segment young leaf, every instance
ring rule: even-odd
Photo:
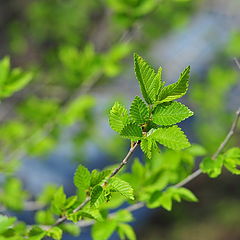
[[[230,149],[224,154],[224,166],[233,174],[239,175],[240,174],[240,170],[238,168],[240,164],[240,148],[235,147]]]
[[[79,236],[81,231],[80,232],[80,227],[75,224],[71,223],[66,223],[64,224],[60,227],[64,230],[62,231],[69,233],[74,236]]]
[[[89,170],[85,167],[81,165],[80,164],[76,171],[74,175],[74,183],[76,187],[80,189],[84,189],[84,190],[88,188],[90,185],[91,174],[90,174]]]
[[[158,104],[153,113],[153,122],[160,125],[166,126],[175,124],[180,122],[193,115],[193,112],[190,110],[184,105],[179,102],[171,102],[167,103]]]
[[[91,175],[90,186],[93,187],[98,184],[100,184],[109,174],[110,176],[111,171],[109,170],[104,170],[100,172],[98,170],[94,169],[91,173]]]
[[[43,239],[46,234],[46,232],[39,227],[37,226],[33,226],[29,232],[28,235],[28,239],[31,240],[39,240]]]
[[[3,85],[6,81],[8,77],[10,70],[10,61],[9,57],[4,57],[0,62],[0,85],[2,89],[2,83]]]
[[[147,205],[150,208],[156,208],[161,206],[165,209],[169,211],[171,211],[172,207],[172,195],[171,193],[168,189],[164,192],[157,191],[153,193]]]
[[[92,236],[93,240],[106,240],[112,235],[115,230],[117,226],[117,223],[115,221],[111,220],[107,220],[104,222],[98,222],[93,225],[92,232]]]
[[[143,152],[146,154],[147,158],[151,159],[152,153],[152,149],[154,140],[150,138],[144,138],[146,139],[142,139],[140,146]]]
[[[130,115],[131,117],[136,123],[141,124],[142,124],[148,121],[149,115],[149,110],[145,103],[143,101],[140,97],[136,96],[131,105],[130,110]]]
[[[48,236],[54,239],[55,240],[61,240],[62,238],[62,229],[61,229],[58,227],[54,227],[50,228],[47,232],[47,236]]]
[[[51,203],[51,207],[53,212],[56,214],[60,215],[62,210],[64,207],[66,200],[66,196],[63,190],[63,187],[62,186],[60,187],[59,188],[54,195],[53,199]]]
[[[120,134],[123,137],[128,138],[133,140],[137,140],[141,139],[142,135],[142,131],[140,127],[137,124],[131,123],[127,125],[122,129],[122,130]]]
[[[117,102],[115,102],[111,110],[110,109],[109,119],[109,123],[112,129],[117,132],[120,133],[121,131],[124,127],[129,121],[129,118],[127,110],[123,105]]]
[[[96,185],[93,189],[91,193],[91,202],[90,200],[91,206],[93,206],[98,199],[102,193],[103,191],[103,189],[100,185]]]
[[[144,98],[148,104],[151,104],[155,102],[156,98],[159,93],[162,86],[161,77],[161,67],[157,73],[156,74],[154,70],[143,58],[136,54],[134,54],[134,61],[135,73],[140,85],[141,91],[143,95]]]
[[[9,217],[1,215],[0,216],[0,233],[4,232],[5,231],[10,227],[13,225],[16,220],[17,219],[13,217]]]
[[[187,91],[188,87],[189,76],[190,70],[190,66],[189,66],[181,73],[180,77],[177,82],[174,83],[164,87],[161,91],[159,97],[158,95],[157,103],[159,103],[168,102],[179,98],[185,95]]]
[[[133,221],[133,217],[131,213],[129,211],[125,210],[120,210],[118,211],[117,212],[115,216],[114,215],[114,220],[116,220],[118,222],[129,222]]]
[[[177,194],[183,199],[187,201],[193,202],[197,202],[198,200],[196,196],[188,189],[182,187],[180,188],[174,188],[176,189],[175,192]]]
[[[133,189],[128,182],[126,182],[123,180],[117,177],[114,177],[110,179],[109,184],[111,188],[112,189],[118,192],[128,199],[134,200]]]
[[[174,150],[180,150],[186,148],[190,146],[190,144],[187,138],[180,128],[175,125],[174,126],[168,127],[163,127],[159,128],[153,132],[150,136],[152,138],[161,144],[165,146]]]
[[[209,157],[204,158],[200,165],[200,169],[201,169],[203,173],[205,173],[209,175],[209,177],[214,178],[218,177],[221,173],[224,159],[222,155],[220,155],[214,160]]]
[[[132,240],[136,240],[136,236],[134,231],[132,227],[130,225],[122,223],[121,223],[119,224],[118,225],[118,232],[121,240],[126,240],[124,239]]]

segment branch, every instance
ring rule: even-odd
[[[110,175],[104,182],[102,185],[103,186],[113,177],[126,165],[134,152],[139,144],[140,144],[140,141],[136,142],[135,143],[133,146],[132,145],[128,152],[124,159],[123,159],[118,167],[114,169]],[[73,210],[73,213],[75,213],[82,209],[85,206],[91,201],[91,197],[89,195],[80,205]],[[68,217],[64,216],[60,218],[51,226],[57,226],[66,221]]]
[[[234,61],[235,63],[239,69],[240,71],[240,63],[236,57],[235,56]]]
[[[222,151],[229,141],[236,131],[236,130],[240,116],[240,107],[236,112],[235,118],[229,131],[227,135],[216,151],[211,158],[214,160],[215,160]],[[196,178],[202,173],[201,169],[197,169],[197,170],[177,184],[173,185],[173,187],[178,188],[182,187]],[[138,202],[138,203],[131,205],[123,209],[124,210],[126,210],[130,212],[133,212],[145,206],[146,205],[142,202]],[[83,220],[81,221],[79,221],[77,225],[80,227],[87,227],[92,225],[96,222],[93,220],[89,221]],[[116,214],[116,212],[112,212],[114,213],[109,214],[109,218],[113,218]]]

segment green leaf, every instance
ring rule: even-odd
[[[220,155],[214,160],[209,157],[204,158],[200,165],[200,169],[201,169],[203,173],[205,173],[209,175],[209,177],[214,178],[218,177],[221,173],[222,171],[223,161],[224,159],[222,155]]]
[[[109,174],[110,176],[111,171],[109,170],[104,170],[100,172],[98,170],[94,169],[91,173],[91,175],[90,186],[93,187],[98,184],[100,184]]]
[[[120,133],[121,131],[124,127],[129,122],[129,118],[127,110],[123,105],[117,102],[115,102],[111,110],[110,109],[109,119],[109,123],[112,129],[117,132]]]
[[[176,189],[175,192],[177,194],[183,199],[187,201],[193,202],[197,202],[198,200],[196,196],[188,189],[182,187],[180,188],[174,188]]]
[[[224,154],[224,166],[233,174],[240,175],[240,169],[237,168],[240,166],[240,148],[235,147],[230,149],[225,153]]]
[[[180,77],[177,82],[174,83],[164,87],[161,91],[159,97],[158,95],[157,103],[159,103],[168,102],[179,98],[185,95],[187,91],[188,87],[189,76],[190,70],[190,66],[189,66],[181,73]]]
[[[61,229],[58,227],[54,227],[50,228],[47,232],[47,236],[48,236],[56,240],[61,240],[62,238],[62,229]]]
[[[109,181],[109,185],[110,185],[112,189],[118,192],[128,199],[134,200],[133,189],[128,182],[126,182],[123,180],[117,177],[112,177]]]
[[[118,232],[121,240],[127,240],[125,239],[132,240],[136,240],[136,236],[134,231],[132,227],[130,225],[122,223],[121,223],[119,224],[118,225]]]
[[[66,196],[63,190],[63,189],[62,185],[56,192],[54,195],[53,199],[51,203],[51,208],[54,213],[60,215],[62,211],[62,210],[64,207],[66,200]]]
[[[148,104],[151,104],[155,102],[158,95],[162,86],[161,76],[161,72],[162,70],[160,67],[158,72],[156,74],[154,70],[143,58],[136,54],[134,54],[134,61],[135,73],[140,85],[141,91],[144,98]]]
[[[74,183],[77,188],[81,190],[83,190],[88,189],[90,185],[91,175],[88,169],[82,165],[79,165],[74,175]]]
[[[165,192],[155,191],[152,195],[147,205],[150,208],[156,208],[161,206],[165,209],[169,211],[171,211],[172,207],[172,194],[167,190]]]
[[[136,124],[135,123],[131,123],[127,125],[122,129],[122,130],[120,134],[123,137],[128,138],[135,141],[141,139],[142,135],[142,131],[140,127]]]
[[[3,58],[0,62],[0,86],[2,86],[2,84],[4,84],[8,77],[10,69],[10,61],[9,56],[8,58],[7,56]],[[1,87],[0,88],[1,90]]]
[[[168,103],[164,103],[157,105],[153,113],[153,122],[160,125],[166,126],[175,124],[180,122],[193,115],[193,112],[184,105],[179,102],[170,102]]]
[[[190,146],[190,144],[187,138],[180,128],[175,125],[174,126],[168,127],[161,127],[154,131],[150,136],[150,137],[154,139],[161,144],[165,146],[174,150],[180,150],[186,148]]]
[[[93,240],[106,240],[112,235],[115,230],[117,226],[116,222],[112,220],[107,220],[103,222],[98,222],[93,225],[92,230],[92,236]]]
[[[156,191],[153,193],[148,203],[148,207],[150,208],[154,208],[162,206],[165,209],[169,211],[172,210],[172,201],[174,200],[178,202],[181,202],[181,199],[188,200],[186,201],[196,202],[198,201],[195,195],[189,190],[185,188],[179,188],[171,187],[164,191],[165,192]]]
[[[144,167],[137,158],[136,158],[133,163],[132,165],[131,172],[132,170],[132,174],[137,181],[141,179],[142,181],[145,173],[145,169]]]
[[[32,227],[28,234],[28,239],[31,240],[39,240],[43,239],[46,234],[46,232],[39,227],[37,226],[33,226],[35,227]]]
[[[71,223],[66,223],[61,226],[64,232],[67,232],[74,236],[79,236],[80,234],[80,227],[75,224]]]
[[[90,200],[91,206],[93,206],[98,199],[102,193],[103,191],[103,189],[100,185],[96,185],[93,189],[91,193],[91,202]]]
[[[121,210],[117,211],[117,212],[114,216],[114,220],[116,220],[118,222],[129,222],[133,221],[133,217],[131,213],[129,211],[122,209],[124,210]]]
[[[144,140],[143,138],[140,144],[140,146],[143,152],[144,152],[147,157],[147,158],[151,159],[152,153],[152,149],[154,142],[154,140],[150,138],[145,138]]]
[[[84,95],[77,98],[69,104],[62,115],[61,120],[65,125],[71,125],[76,122],[82,120],[87,114],[94,106],[95,104],[95,100],[92,96],[88,95]]]
[[[51,211],[49,210],[41,210],[37,212],[35,216],[35,221],[39,224],[46,225],[50,225],[54,223],[55,221],[55,219]]]
[[[0,216],[0,233],[5,232],[8,228],[12,227],[16,220],[17,219],[13,217],[9,217],[1,215]]]
[[[138,124],[142,124],[148,121],[149,117],[149,109],[140,97],[136,96],[131,105],[130,110],[130,115],[134,122]]]
[[[54,195],[57,190],[57,186],[53,185],[47,185],[39,196],[37,200],[40,203],[45,205],[46,204],[47,204],[52,200]]]

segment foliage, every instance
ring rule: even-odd
[[[0,100],[6,99],[6,107],[13,102],[8,114],[4,118],[0,130],[2,151],[0,157],[1,186],[0,199],[0,239],[30,239],[35,240],[49,238],[61,240],[65,232],[78,237],[83,227],[92,225],[92,238],[105,240],[117,233],[120,239],[136,240],[136,235],[131,224],[134,220],[130,210],[126,206],[138,206],[139,203],[150,208],[162,207],[169,211],[173,209],[173,202],[188,201],[197,202],[197,198],[189,189],[178,185],[191,174],[196,156],[205,156],[200,165],[201,171],[212,177],[220,176],[223,166],[232,173],[239,175],[240,151],[238,147],[230,148],[213,159],[208,156],[204,148],[198,145],[191,146],[186,136],[177,124],[192,116],[193,112],[182,103],[176,101],[187,93],[189,83],[190,67],[185,68],[176,82],[168,85],[162,79],[162,68],[155,69],[138,54],[134,54],[134,65],[135,73],[143,97],[135,96],[128,110],[121,102],[114,102],[109,114],[109,126],[123,138],[122,142],[115,136],[109,140],[110,144],[106,148],[117,149],[119,154],[123,153],[125,140],[129,139],[131,143],[129,154],[120,164],[107,167],[101,170],[90,170],[81,163],[77,168],[73,177],[76,193],[69,195],[67,189],[62,186],[48,185],[35,197],[25,190],[25,185],[16,172],[21,165],[22,156],[39,156],[46,155],[52,151],[63,135],[63,130],[73,129],[75,155],[83,159],[88,141],[92,140],[100,146],[109,144],[99,136],[100,123],[94,119],[97,113],[95,107],[98,103],[93,96],[87,94],[89,89],[101,80],[103,82],[119,75],[125,65],[123,61],[133,50],[141,47],[137,39],[132,42],[122,40],[135,30],[136,25],[144,21],[142,33],[147,38],[175,27],[186,19],[193,7],[192,1],[163,1],[147,0],[101,1],[97,2],[72,0],[67,2],[42,0],[29,3],[22,11],[22,21],[13,18],[9,19],[8,46],[11,57],[15,58],[13,66],[18,64],[18,59],[25,59],[25,69],[10,66],[10,57],[4,57],[0,62]],[[196,85],[193,90],[195,102],[207,102],[202,110],[214,114],[221,109],[221,102],[217,99],[223,99],[226,88],[230,89],[235,83],[235,73],[214,67],[209,73],[208,90]],[[30,225],[10,215],[31,209],[35,215],[34,225]],[[130,156],[139,145],[146,158],[145,160],[135,158],[129,170],[124,172],[122,168],[128,163]],[[219,78],[227,79],[217,91],[215,89]],[[180,11],[174,11],[174,5],[182,5]],[[37,55],[29,56],[29,48]],[[97,22],[97,34],[92,21]],[[167,23],[159,25],[154,19]],[[237,42],[238,34],[233,37],[233,42]],[[104,39],[100,42],[95,42],[95,39]],[[104,22],[108,26],[101,29]],[[230,47],[229,52],[237,51]]]

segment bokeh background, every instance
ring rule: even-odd
[[[139,95],[138,84],[134,76],[132,55],[135,51],[154,65],[163,67],[163,79],[169,83],[176,81],[180,73],[187,65],[191,65],[191,76],[190,89],[183,101],[195,112],[194,117],[184,122],[182,126],[192,142],[201,145],[208,154],[213,153],[228,131],[236,110],[240,105],[240,72],[233,58],[240,58],[240,0],[159,0],[109,0],[105,1],[65,0],[10,0],[1,2],[0,11],[0,57],[9,56],[13,67],[18,67],[34,72],[33,81],[23,90],[4,100],[0,106],[0,122],[1,166],[8,162],[8,173],[18,176],[24,186],[31,194],[34,199],[47,184],[64,185],[66,192],[71,195],[75,191],[72,181],[74,170],[79,163],[85,164],[89,169],[100,168],[117,162],[124,156],[129,143],[115,135],[108,125],[108,112],[114,101],[118,100],[128,105],[135,95]],[[135,219],[133,225],[139,240],[184,240],[188,239],[199,240],[235,240],[240,239],[240,198],[239,177],[224,172],[222,176],[213,180],[203,175],[187,185],[200,199],[199,203],[187,203],[175,204],[172,213],[161,209],[148,210],[143,208],[134,213]],[[34,210],[17,212],[20,218],[30,224],[34,222]],[[90,239],[90,229],[83,229],[80,239]],[[236,145],[240,146],[240,141],[237,137],[232,141]],[[63,240],[76,238],[65,234]],[[6,201],[0,195],[0,203]],[[114,234],[111,239],[119,239]],[[18,203],[12,203],[16,209]],[[142,158],[140,151],[136,154]]]

